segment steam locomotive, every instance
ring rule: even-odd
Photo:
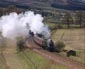
[[[51,52],[55,51],[54,43],[51,38],[45,38],[42,34],[36,33],[38,34],[34,34],[30,29],[29,33],[35,43],[39,46],[46,50],[53,51]]]
[[[44,49],[48,50],[48,51],[60,53],[61,51],[56,47],[55,47],[54,43],[51,38],[48,38],[48,39],[43,36],[44,35],[37,33],[39,34],[34,34],[30,29],[29,34],[29,38],[26,38],[26,40],[30,39],[34,42],[39,46],[43,48]],[[76,51],[72,50],[67,50],[65,49],[61,52],[65,52],[67,55],[67,57],[72,56],[76,56]],[[20,49],[23,49],[23,44],[24,44],[21,40],[18,44]]]
[[[56,52],[59,53],[61,51],[59,49],[54,46],[54,43],[51,38],[48,38],[48,39],[42,36],[44,35],[40,34],[35,34],[31,31],[29,31],[29,33],[33,40],[36,44],[44,49],[52,52]],[[71,56],[76,56],[76,51],[72,50],[69,51],[65,50],[62,52],[66,52],[68,57]]]

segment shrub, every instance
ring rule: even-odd
[[[20,51],[22,51],[23,50],[25,46],[25,42],[23,38],[24,37],[17,37],[17,43],[16,41],[17,46],[17,50]]]
[[[56,50],[59,52],[63,51],[65,47],[65,46],[64,42],[60,41],[59,41],[55,43]]]
[[[63,29],[63,26],[59,24],[57,26],[58,29]]]
[[[71,50],[67,52],[67,57],[74,56],[76,56],[76,51],[72,50]]]

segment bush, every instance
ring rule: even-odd
[[[61,41],[59,41],[55,43],[56,50],[59,52],[63,51],[65,47],[65,44]]]
[[[59,24],[57,26],[58,29],[63,29],[63,26]]]
[[[72,50],[71,50],[67,52],[67,57],[74,56],[76,56],[76,51]]]
[[[21,37],[17,37],[17,43],[16,41],[17,46],[17,50],[20,51],[22,51],[23,50],[25,46],[25,42],[23,38]]]

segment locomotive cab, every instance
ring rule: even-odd
[[[41,38],[43,38],[43,35],[38,33],[36,35]]]
[[[34,36],[34,34],[30,29],[29,32],[30,36]]]
[[[54,43],[52,39],[48,39],[47,42],[47,47],[49,51],[54,51]]]

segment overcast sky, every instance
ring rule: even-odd
[[[81,0],[84,1],[85,1],[85,0]]]

